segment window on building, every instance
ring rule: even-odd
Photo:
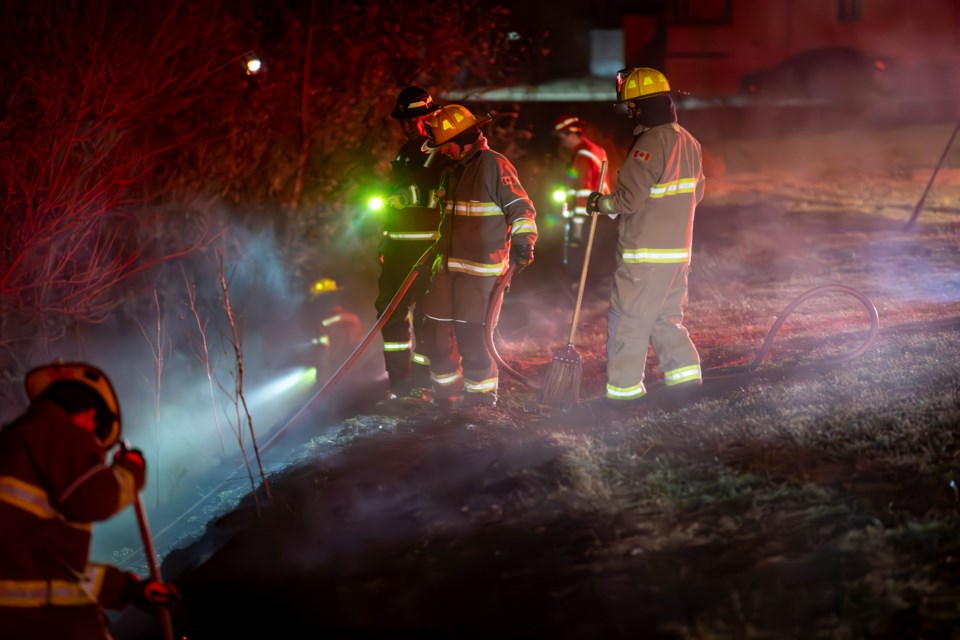
[[[858,22],[862,21],[862,0],[838,0],[837,18],[839,22]]]
[[[732,8],[733,0],[670,0],[670,15],[672,23],[678,25],[732,25]]]

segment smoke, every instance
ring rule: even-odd
[[[250,231],[224,214],[211,214],[224,229],[220,242],[205,251],[162,266],[152,284],[105,324],[84,328],[81,339],[52,345],[49,352],[26,364],[29,369],[58,359],[86,361],[103,369],[113,383],[120,401],[124,437],[146,454],[148,478],[142,497],[157,529],[238,468],[241,441],[256,476],[257,471],[246,412],[237,393],[238,365],[222,287],[220,258],[243,357],[243,393],[257,440],[262,444],[271,431],[301,409],[355,345],[357,334],[339,336],[341,342],[328,345],[313,344],[324,316],[340,307],[357,315],[361,328],[372,324],[374,292],[360,283],[376,282],[362,265],[354,265],[355,281],[337,281],[350,295],[335,293],[320,301],[308,295],[310,282],[340,272],[345,261],[333,250],[315,250],[313,271],[305,273],[289,247],[268,229]],[[116,548],[138,545],[135,525],[127,514],[96,526],[94,554],[107,561]],[[357,374],[375,380],[383,373],[375,344],[356,368]],[[27,405],[24,394],[22,406],[9,407],[5,422],[19,414]],[[274,460],[268,455],[264,461],[268,471]],[[210,381],[204,359],[209,360]],[[336,397],[323,404],[336,404]]]

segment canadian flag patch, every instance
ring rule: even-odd
[[[633,153],[633,158],[645,161],[649,160],[651,156],[651,153],[640,150],[635,150]]]
[[[515,182],[512,176],[503,176],[501,180],[504,185],[513,185]]]

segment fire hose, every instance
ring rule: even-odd
[[[821,365],[834,365],[851,360],[861,355],[874,343],[879,332],[879,316],[876,308],[870,299],[857,289],[845,285],[835,284],[825,284],[808,290],[796,298],[778,315],[777,319],[768,332],[760,349],[752,361],[744,365],[719,367],[704,371],[704,377],[713,379],[755,372],[770,350],[776,334],[791,313],[806,300],[828,293],[842,293],[856,298],[865,308],[870,318],[871,326],[867,336],[859,347],[845,354],[831,357],[821,361]]]
[[[502,305],[504,295],[509,288],[513,276],[515,272],[515,265],[511,264],[505,274],[500,277],[491,295],[485,319],[485,326],[484,335],[486,347],[491,357],[501,369],[530,389],[539,390],[542,386],[535,381],[522,375],[503,360],[496,347],[494,337],[497,322]]]
[[[856,298],[864,307],[869,315],[871,326],[866,338],[857,348],[847,353],[825,359],[820,363],[826,366],[839,364],[860,356],[874,343],[879,333],[879,316],[876,307],[866,295],[855,288],[838,284],[828,284],[817,286],[803,293],[792,301],[779,315],[766,335],[761,347],[752,361],[744,365],[718,367],[704,371],[703,377],[713,379],[739,375],[756,371],[771,349],[774,340],[780,328],[792,312],[805,301],[829,293],[842,293]],[[501,278],[491,296],[491,302],[487,311],[485,337],[488,351],[500,368],[529,388],[536,390],[542,387],[539,383],[521,374],[504,361],[498,352],[494,342],[494,334],[504,294],[509,287],[514,271],[513,265]]]
[[[421,275],[424,265],[434,254],[434,250],[431,246],[421,256],[414,265],[401,285],[375,323],[369,331],[340,366],[315,394],[308,400],[306,404],[283,425],[272,434],[261,448],[262,452],[278,441],[283,434],[312,406],[324,398],[327,394],[355,363],[376,337],[397,308],[417,277]]]
[[[745,365],[718,367],[704,371],[704,378],[714,379],[754,372],[771,349],[776,334],[789,315],[806,300],[827,293],[842,293],[853,297],[862,303],[870,316],[871,326],[867,336],[861,345],[848,353],[826,359],[823,364],[837,364],[851,360],[863,354],[875,341],[879,332],[879,315],[874,305],[866,295],[854,288],[837,284],[828,284],[815,287],[805,292],[792,301],[779,315],[777,320],[768,332],[760,349],[752,361]],[[422,255],[374,326],[333,375],[302,408],[272,435],[261,448],[262,452],[274,445],[280,438],[308,408],[321,399],[342,377],[367,347],[399,304],[420,272],[424,260],[432,253],[432,248]],[[509,287],[516,268],[512,264],[498,281],[492,293],[487,312],[484,335],[486,346],[491,356],[501,369],[527,387],[535,390],[541,388],[539,383],[521,374],[503,360],[494,344],[494,335],[505,292]],[[199,507],[212,495],[234,478],[236,474],[231,474],[197,501],[157,534],[157,539]],[[122,564],[131,563],[136,554],[130,554]],[[152,538],[147,553],[153,558]]]
[[[303,406],[268,438],[259,448],[261,452],[265,452],[278,442],[283,435],[317,402],[323,399],[356,361],[377,335],[399,305],[417,277],[421,275],[424,264],[433,254],[432,246],[422,254],[411,270],[373,326],[329,379]],[[149,556],[148,561],[153,558],[150,571],[154,571],[155,557],[153,550],[153,540],[160,537],[198,508],[209,498],[242,473],[246,467],[242,465],[209,491],[165,527],[153,538],[144,537],[144,547],[126,557],[121,566],[129,566],[140,551]],[[145,520],[141,522],[141,533],[145,530]]]

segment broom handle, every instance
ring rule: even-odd
[[[591,215],[591,221],[580,279],[577,298],[574,311],[573,319],[568,340],[568,344],[573,344],[578,323],[590,258],[598,216],[599,214],[596,212]],[[604,160],[601,166],[600,175],[597,187],[598,193],[603,188],[607,167],[607,161]]]

